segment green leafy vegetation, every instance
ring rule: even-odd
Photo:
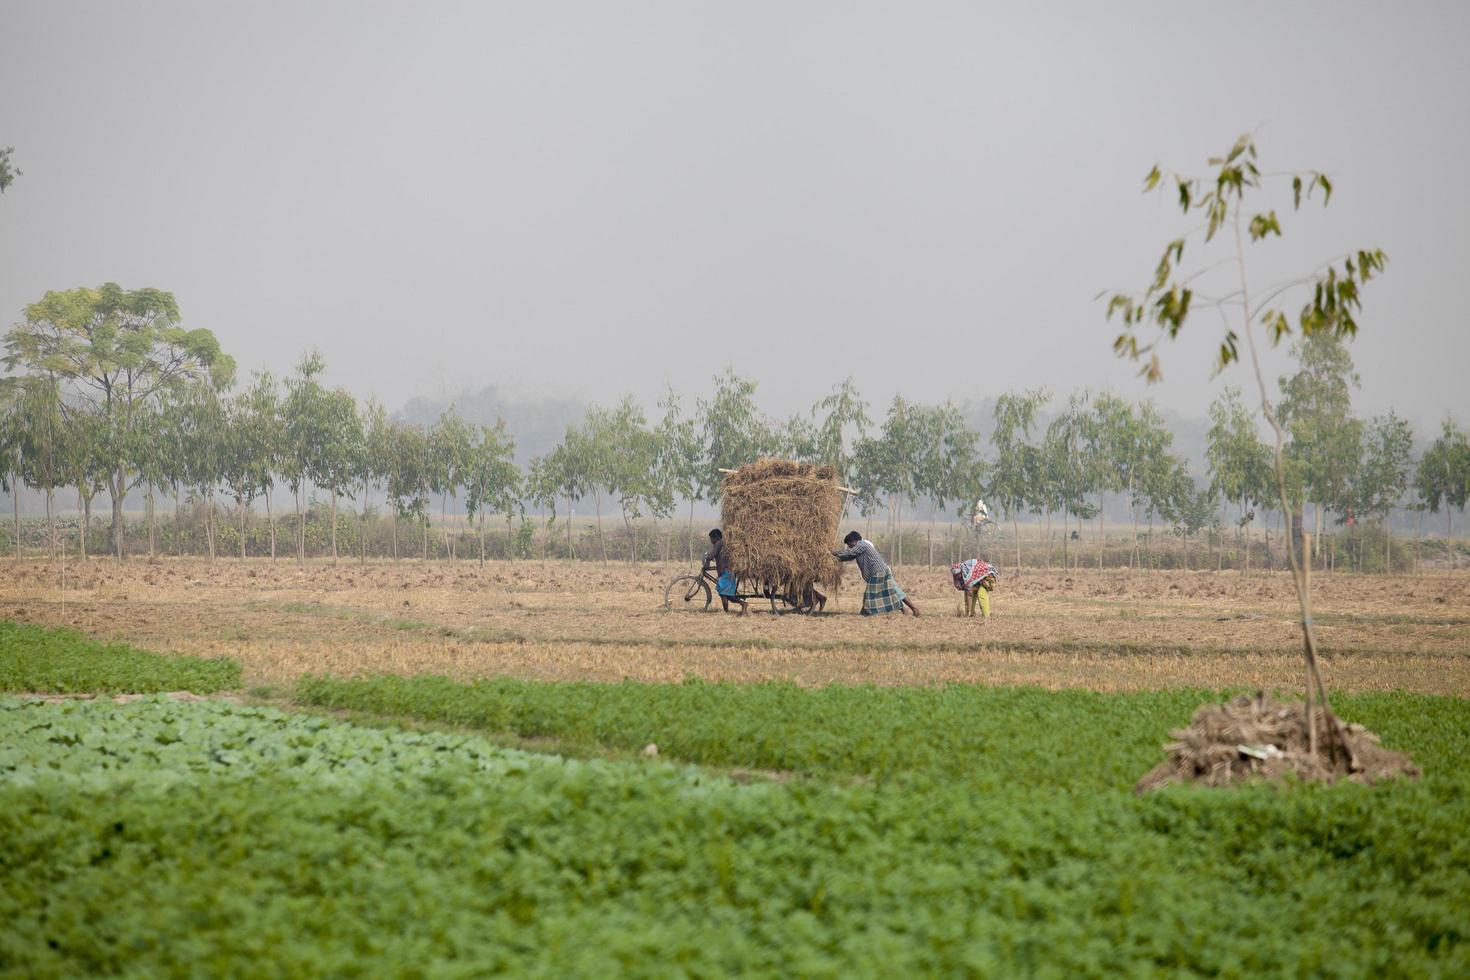
[[[239,663],[223,658],[208,659],[192,656],[161,656],[123,644],[98,641],[69,630],[57,630],[0,620],[0,690],[57,693],[117,692],[143,693],[182,690],[204,694],[240,687],[242,670]]]
[[[938,687],[882,687],[831,685],[809,690],[789,683],[736,684],[689,681],[679,685],[528,682],[503,678],[461,682],[442,677],[385,675],[364,679],[304,678],[298,683],[295,700],[304,705],[449,724],[528,739],[554,739],[572,748],[607,747],[634,751],[653,741],[663,754],[699,764],[787,771],[823,777],[860,777],[866,780],[962,780],[979,784],[1060,785],[1086,790],[1128,786],[1159,758],[1163,733],[1186,724],[1198,703],[1225,697],[1219,692],[1179,690],[1117,694],[1090,691],[950,685]],[[1354,694],[1333,700],[1347,719],[1365,724],[1392,745],[1459,724],[1470,725],[1470,701],[1403,694]]]
[[[1177,790],[1135,797],[1130,783],[1158,754],[1158,732],[1185,720],[1197,694],[1098,695],[1017,690],[682,686],[461,685],[459,722],[479,700],[486,726],[622,746],[656,738],[665,755],[797,769],[813,778],[739,783],[663,762],[571,761],[505,749],[474,735],[364,728],[332,719],[212,702],[0,703],[0,973],[214,973],[248,961],[257,972],[466,974],[490,972],[855,974],[872,970],[992,974],[1138,972],[1456,974],[1470,967],[1464,894],[1470,891],[1469,785],[1454,763],[1465,754],[1470,709],[1464,700],[1375,696],[1342,699],[1341,711],[1415,754],[1429,775],[1413,785]],[[312,682],[302,692],[309,700],[405,710],[424,716],[454,690],[442,682]]]

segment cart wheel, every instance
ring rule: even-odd
[[[708,582],[700,575],[683,575],[670,582],[665,591],[664,604],[665,609],[674,609],[691,610],[695,609],[708,610],[712,602],[712,595]]]

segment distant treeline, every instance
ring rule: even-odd
[[[830,464],[851,489],[860,515],[883,514],[889,530],[920,514],[931,526],[945,513],[967,518],[982,496],[1009,527],[1021,563],[1019,521],[1028,516],[1082,531],[1085,523],[1124,509],[1134,532],[1130,563],[1137,561],[1139,528],[1165,528],[1184,538],[1250,527],[1276,500],[1269,451],[1259,438],[1256,414],[1228,387],[1211,405],[1202,473],[1180,454],[1159,410],[1106,391],[1055,398],[1045,390],[1009,392],[994,399],[985,432],[955,403],[923,404],[896,397],[880,412],[847,379],[806,412],[776,420],[759,409],[755,383],[726,370],[692,403],[671,388],[651,416],[630,396],[563,421],[555,443],[521,462],[506,422],[471,424],[453,404],[431,418],[392,418],[384,407],[323,383],[323,359],[308,353],[284,381],[262,371],[237,388],[233,363],[208,331],[181,329],[171,294],[108,286],[47,294],[6,337],[8,377],[0,397],[0,474],[9,492],[21,485],[44,492],[50,517],[58,491],[73,491],[89,526],[93,499],[106,492],[112,509],[109,550],[126,552],[122,502],[131,490],[144,493],[148,549],[156,549],[158,496],[202,512],[208,554],[222,550],[218,502],[229,502],[243,555],[253,505],[263,501],[271,554],[277,553],[278,495],[291,499],[290,549],[302,558],[309,552],[307,509],[314,498],[327,502],[323,551],[334,556],[343,551],[339,508],[348,500],[362,517],[371,501],[383,501],[390,518],[392,555],[405,550],[400,533],[428,554],[431,511],[464,510],[483,549],[486,517],[515,521],[536,512],[552,525],[560,509],[567,554],[575,550],[570,513],[577,501],[592,501],[598,557],[610,555],[603,510],[616,514],[634,558],[644,525],[719,499],[721,471],[770,455]],[[1396,509],[1445,514],[1447,536],[1470,491],[1470,439],[1448,419],[1416,460],[1412,428],[1392,412],[1363,421],[1352,414],[1351,393],[1357,383],[1347,349],[1329,335],[1316,335],[1296,347],[1297,371],[1281,380],[1278,413],[1288,429],[1287,480],[1297,522],[1309,504],[1317,530],[1387,524]]]

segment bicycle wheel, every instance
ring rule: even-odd
[[[708,610],[712,602],[712,593],[708,583],[702,576],[690,574],[677,577],[669,583],[665,590],[664,605],[665,609]]]

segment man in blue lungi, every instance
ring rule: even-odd
[[[842,561],[856,561],[864,579],[865,585],[861,612],[864,616],[884,614],[896,611],[902,612],[905,606],[915,616],[919,616],[919,610],[896,583],[890,569],[873,544],[863,538],[859,532],[853,530],[843,539],[846,547],[832,552],[835,557]]]
[[[717,589],[724,611],[729,612],[730,602],[740,605],[740,615],[745,615],[748,606],[747,601],[738,597],[737,579],[729,566],[729,560],[725,553],[722,531],[717,528],[709,531],[710,549],[703,557],[702,575],[713,565],[718,576]]]

